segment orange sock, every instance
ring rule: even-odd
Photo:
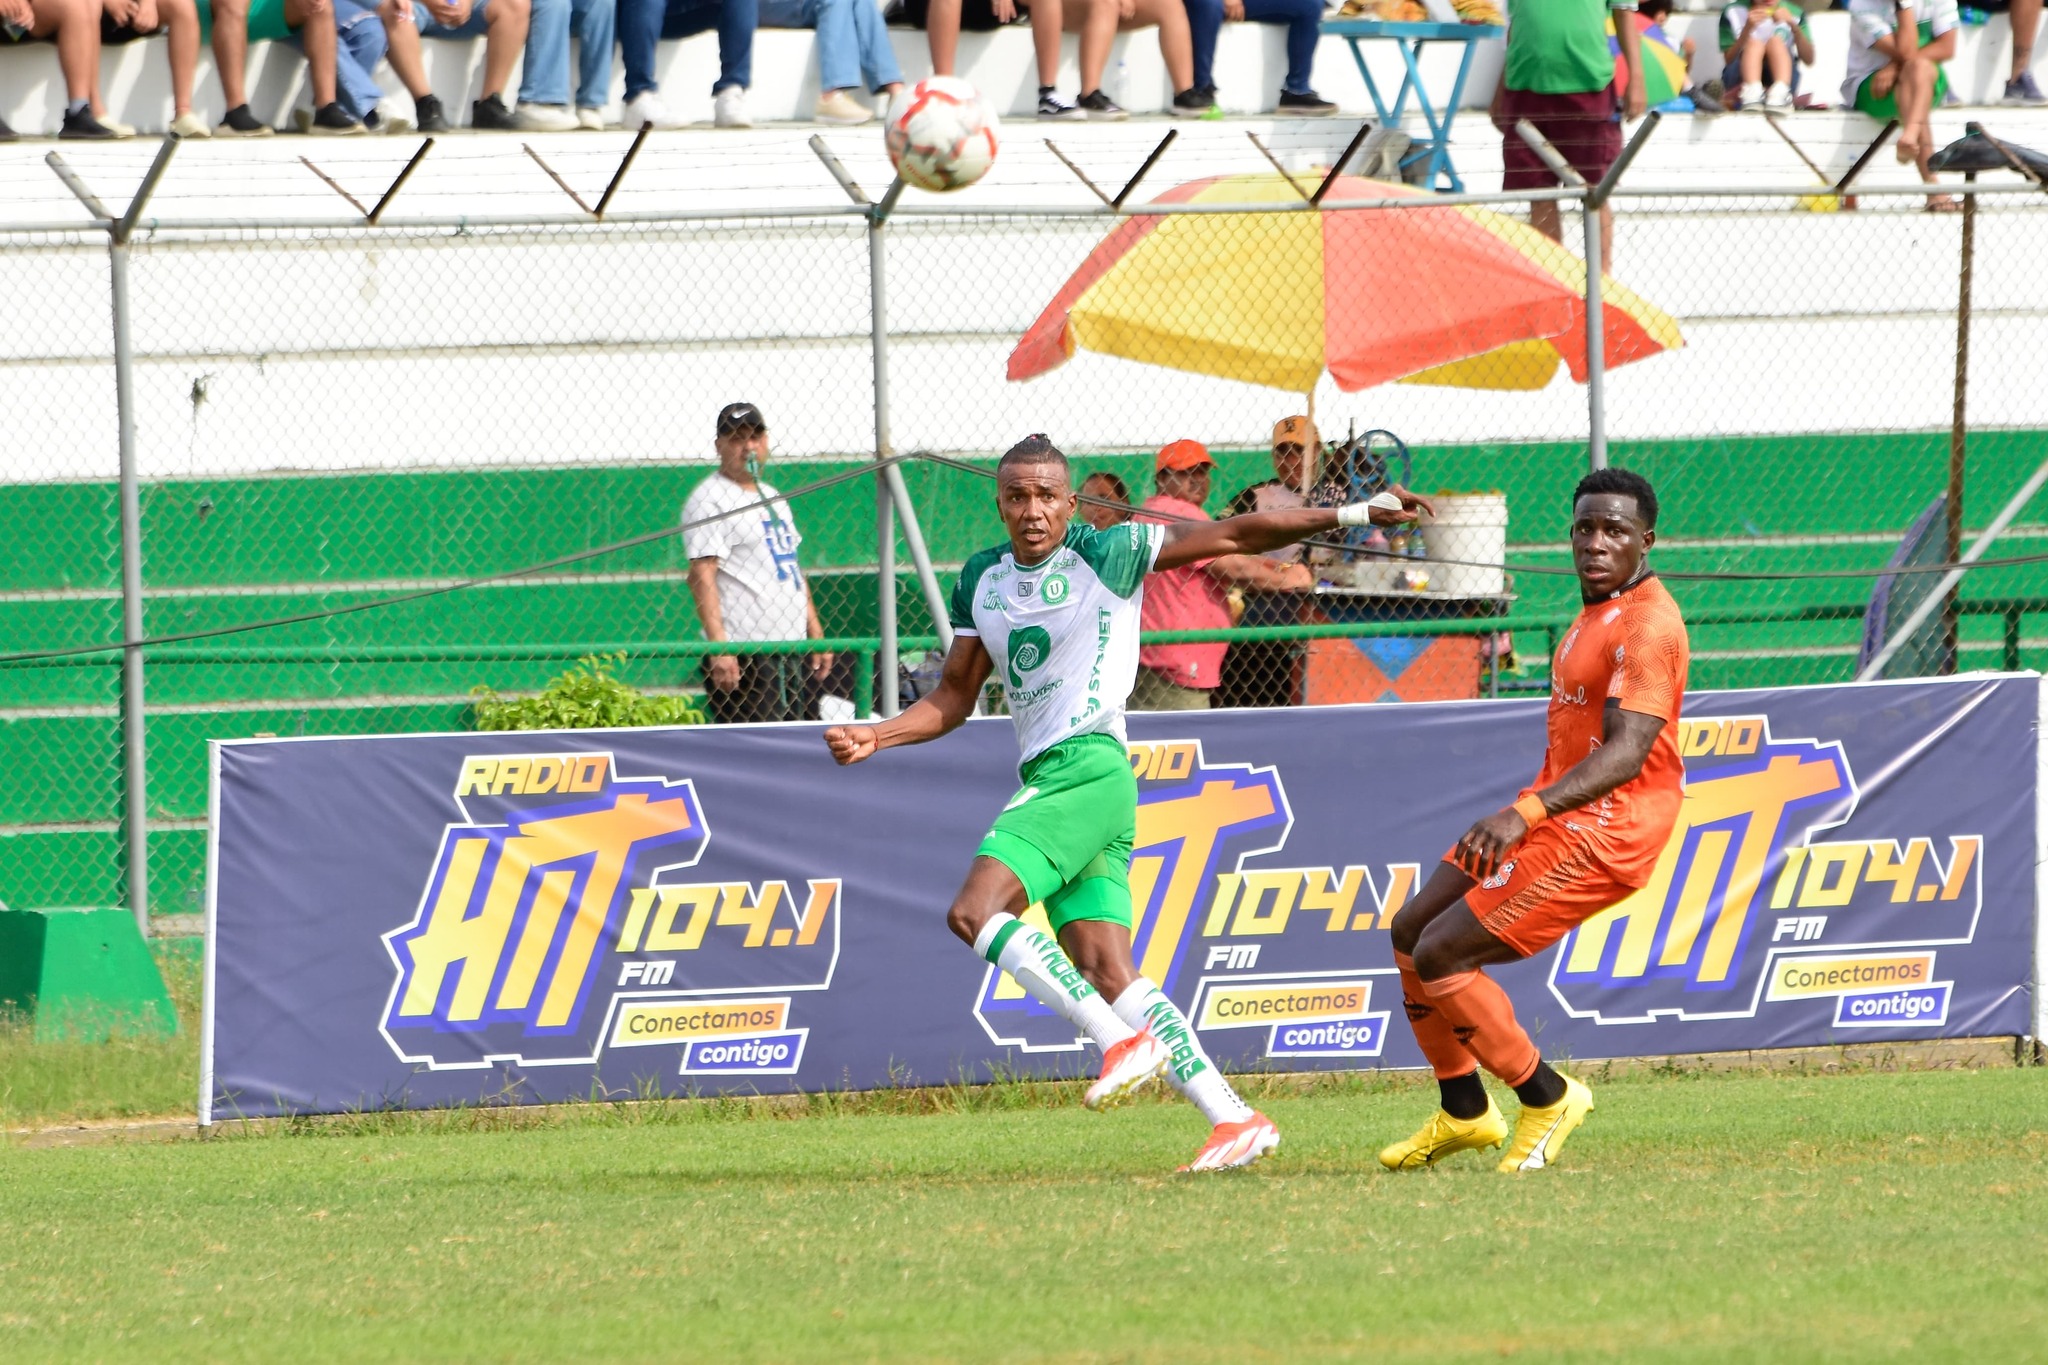
[[[1405,1011],[1416,1040],[1438,1079],[1447,1080],[1470,1075],[1481,1063],[1458,1037],[1452,1024],[1436,1006],[1419,978],[1411,956],[1396,952],[1394,959],[1399,970]]]
[[[1539,1052],[1514,1015],[1512,1004],[1504,990],[1482,971],[1476,969],[1422,984],[1442,1017],[1452,1025],[1456,1037],[1485,1068],[1510,1086],[1519,1086],[1533,1075],[1541,1060]]]

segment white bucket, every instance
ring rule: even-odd
[[[1506,497],[1500,493],[1446,494],[1434,498],[1435,516],[1424,529],[1428,560],[1461,560],[1432,572],[1432,590],[1465,597],[1498,597],[1505,593],[1504,567],[1508,513]]]

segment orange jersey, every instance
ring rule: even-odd
[[[1587,839],[1593,852],[1624,883],[1638,887],[1648,880],[1678,815],[1683,798],[1683,765],[1678,746],[1678,719],[1689,668],[1689,641],[1680,610],[1660,581],[1650,577],[1614,597],[1585,607],[1561,642],[1552,661],[1552,696],[1547,718],[1548,743],[1543,767],[1530,792],[1549,786],[1598,747],[1603,734],[1605,706],[1611,699],[1624,709],[1661,718],[1666,722],[1638,776],[1600,799],[1552,818]]]

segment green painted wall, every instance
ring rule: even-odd
[[[149,630],[168,634],[367,601],[429,580],[499,572],[673,525],[702,464],[164,481],[143,491]],[[1889,554],[1891,538],[1945,485],[1948,441],[1944,432],[1619,444],[1614,458],[1651,476],[1664,500],[1663,534],[1662,567],[1671,571],[1800,571],[1870,567]],[[531,689],[562,669],[555,657],[506,662],[152,664],[151,705],[211,708],[150,717],[152,818],[196,822],[205,816],[205,739],[256,734],[350,734],[462,728],[470,688]],[[118,902],[118,669],[97,663],[63,668],[0,668],[0,761],[14,778],[0,789],[0,900],[16,906]],[[474,589],[395,607],[224,639],[220,646],[411,647],[673,642],[698,638],[674,538],[565,569],[605,578]],[[0,652],[103,642],[118,635],[116,500],[111,484],[0,484],[0,593],[53,593],[0,601]],[[1414,483],[1421,489],[1499,489],[1509,497],[1512,541],[1558,545],[1583,450],[1563,443],[1417,448]],[[874,480],[862,476],[799,499],[795,510],[826,629],[839,635],[874,631]],[[1754,652],[1853,646],[1859,621],[1700,626],[1694,630],[1697,687],[1823,682],[1847,677],[1852,660],[1839,654],[1758,657]],[[903,469],[937,560],[954,564],[1000,535],[988,479],[916,462]],[[1969,506],[1979,524],[2047,454],[2048,432],[1980,432],[1971,437]],[[1863,602],[1868,579],[1680,584],[1677,593],[1690,611]],[[153,831],[155,899],[166,914],[200,909],[204,835],[194,828]],[[2048,565],[1973,574],[1971,596],[2048,595]],[[1262,451],[1220,451],[1212,510],[1267,472]],[[1571,581],[1522,573],[1518,614],[1570,612]],[[693,672],[684,661],[635,658],[623,672],[639,685],[688,686]],[[1111,468],[1141,496],[1151,487],[1146,456],[1079,456],[1076,473]],[[785,491],[858,467],[825,461],[772,465],[770,477]],[[907,633],[930,629],[905,553],[898,601]],[[1566,567],[1555,550],[1517,552],[1518,563]],[[1967,639],[1995,640],[1999,621],[1966,622]],[[1545,640],[1532,632],[1517,645],[1540,661]],[[2048,653],[2026,651],[2028,666],[2048,666]],[[1999,656],[1983,651],[1967,661],[1991,667]]]

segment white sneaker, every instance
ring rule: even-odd
[[[132,138],[136,131],[134,127],[104,115],[94,115],[98,122],[118,139],[125,139]]]
[[[1770,85],[1764,96],[1765,107],[1777,109],[1789,108],[1792,103],[1792,96],[1788,85],[1784,83],[1775,83]]]
[[[746,107],[746,89],[739,86],[729,86],[716,92],[714,99],[714,125],[721,128],[751,128],[753,124]]]
[[[580,130],[601,131],[605,125],[602,109],[579,106],[575,114],[576,127]]]
[[[578,128],[577,118],[563,105],[522,102],[517,105],[514,116],[515,125],[520,131],[553,132],[571,131]]]
[[[188,111],[179,115],[172,121],[169,131],[181,138],[210,138],[211,130],[205,121],[192,112]]]
[[[1102,1070],[1098,1079],[1086,1092],[1084,1103],[1091,1111],[1112,1108],[1121,1103],[1161,1073],[1169,1063],[1171,1054],[1164,1044],[1147,1029],[1111,1046],[1105,1051]]]
[[[669,112],[659,99],[657,92],[649,90],[626,102],[622,110],[621,126],[628,131],[636,131],[644,127],[660,130],[683,127],[681,121]]]
[[[873,111],[843,90],[833,90],[821,94],[815,103],[813,116],[817,122],[837,126],[856,126],[872,121]]]
[[[1740,111],[1747,113],[1759,112],[1763,106],[1764,96],[1764,87],[1759,83],[1744,83],[1739,90]]]

